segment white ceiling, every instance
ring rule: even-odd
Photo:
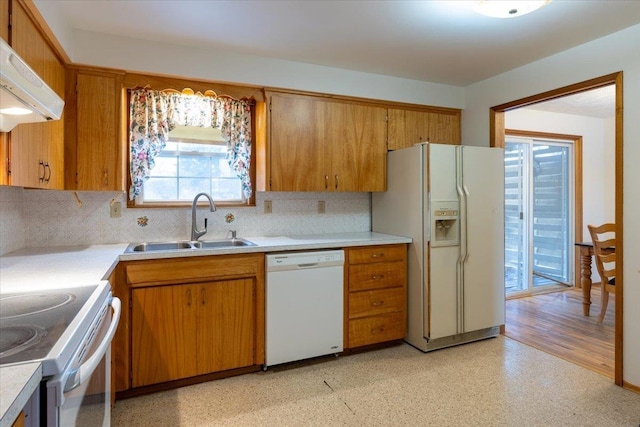
[[[628,27],[640,23],[640,0],[553,0],[538,11],[517,18],[501,19],[482,16],[474,12],[470,1],[375,1],[371,0],[339,1],[292,0],[288,1],[168,0],[56,0],[55,12],[70,28],[180,45],[192,45],[241,53],[463,87]],[[36,6],[51,0],[35,0]]]

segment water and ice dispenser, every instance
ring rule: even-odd
[[[459,201],[431,201],[431,247],[442,246],[456,246],[460,244]]]

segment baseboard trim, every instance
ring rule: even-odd
[[[623,381],[623,388],[633,391],[637,393],[640,393],[640,386],[639,386]]]

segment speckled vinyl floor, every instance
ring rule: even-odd
[[[615,386],[610,379],[507,338],[500,337],[425,354],[405,344],[391,348],[338,358],[330,358],[323,362],[285,369],[278,369],[215,381],[141,397],[117,401],[112,418],[112,426],[426,426],[630,426],[637,427],[640,423],[640,394]]]

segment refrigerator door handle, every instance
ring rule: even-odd
[[[458,313],[457,320],[457,333],[464,333],[464,296],[465,270],[464,265],[467,259],[467,229],[466,225],[467,205],[467,200],[464,187],[463,164],[463,158],[462,153],[463,147],[459,146],[456,149],[456,190],[458,195],[460,208],[459,217],[459,230],[460,244],[457,279],[457,309]]]

